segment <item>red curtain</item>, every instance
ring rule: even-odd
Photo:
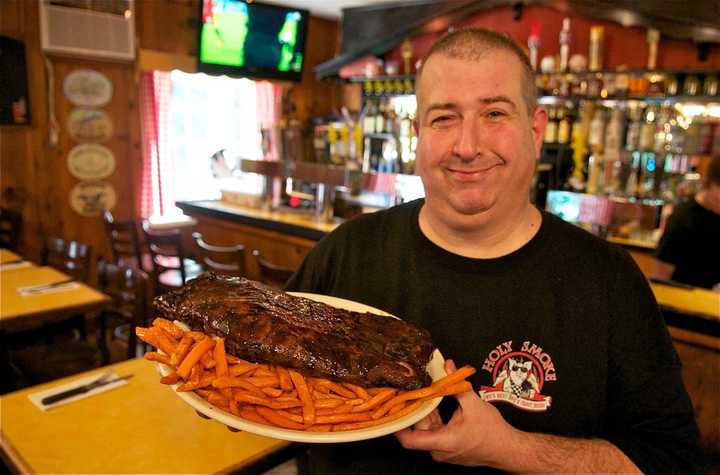
[[[256,83],[257,113],[258,123],[261,129],[265,131],[268,142],[264,148],[266,151],[264,158],[266,160],[280,160],[278,148],[278,144],[280,139],[277,127],[281,114],[282,87],[267,81],[260,81]]]
[[[168,133],[170,102],[172,91],[170,73],[161,71],[141,72],[140,83],[140,96],[142,139],[142,165],[140,195],[140,214],[143,219],[152,216],[165,215],[175,209],[175,203],[172,176],[172,159],[169,155],[169,148],[167,138]]]

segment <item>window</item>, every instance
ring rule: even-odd
[[[262,153],[261,129],[269,127],[274,123],[281,90],[276,86],[263,82],[173,71],[169,73],[156,72],[144,73],[141,94],[143,105],[143,183],[141,213],[143,217],[166,218],[180,215],[181,211],[173,205],[175,201],[219,199],[223,175],[230,179],[230,170],[212,170],[211,157],[222,149],[231,169],[239,164],[237,160],[242,158],[258,160],[272,158]],[[262,187],[262,177],[247,174],[241,177],[243,186],[252,189]]]

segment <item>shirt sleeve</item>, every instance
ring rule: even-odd
[[[620,449],[645,473],[689,473],[702,472],[702,453],[699,447],[699,434],[691,402],[683,383],[680,362],[651,289],[640,271],[623,250],[615,261],[615,279],[609,290],[611,316],[609,332],[609,375],[606,438]]]
[[[671,264],[678,264],[682,259],[684,247],[687,245],[687,232],[683,223],[682,212],[683,208],[678,208],[669,218],[662,236],[658,245],[656,254],[659,259]]]

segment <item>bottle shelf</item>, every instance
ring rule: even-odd
[[[583,96],[579,95],[565,96],[543,95],[538,98],[539,104],[554,105],[561,105],[565,103],[576,103],[585,100],[599,102],[606,102],[610,105],[617,103],[640,102],[654,104],[673,103],[711,103],[716,102],[720,103],[720,95],[711,96],[703,95],[686,95],[664,96],[610,96],[606,97],[596,96]]]

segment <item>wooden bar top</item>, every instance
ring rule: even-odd
[[[651,286],[659,305],[665,308],[684,314],[698,316],[707,319],[716,321],[720,324],[720,293],[705,289],[699,288],[693,288],[689,289],[652,282]]]
[[[337,227],[342,220],[330,222],[317,222],[310,213],[278,210],[270,211],[237,205],[223,201],[205,200],[205,201],[177,202],[176,205],[186,214],[192,216],[199,214],[224,219],[246,225],[250,225],[316,241]]]
[[[78,375],[16,392],[0,397],[2,411],[1,446],[18,471],[25,473],[134,473],[176,474],[226,472],[244,467],[269,454],[288,446],[288,442],[257,436],[242,432],[232,433],[222,424],[199,417],[192,408],[175,395],[172,389],[159,383],[159,374],[154,363],[141,359],[136,359],[109,366],[118,376],[133,374],[127,385],[43,412],[29,401],[27,395],[76,379]],[[104,368],[83,374],[102,373]]]

